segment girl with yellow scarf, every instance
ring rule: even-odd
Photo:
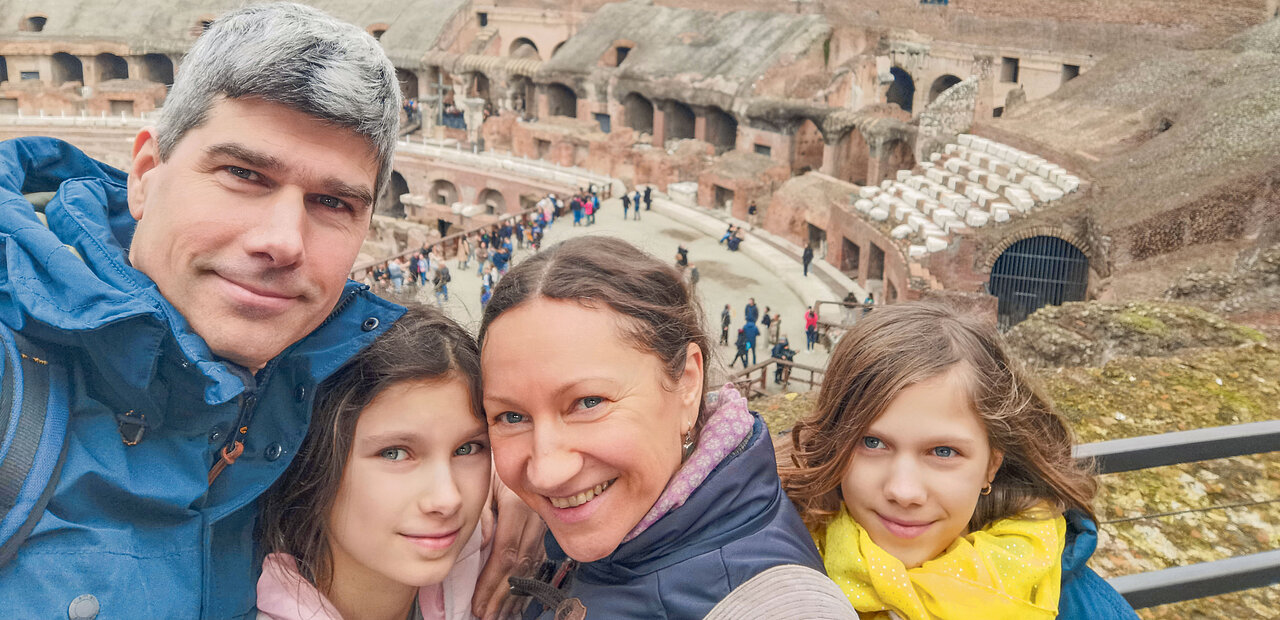
[[[842,338],[830,360],[814,413],[793,429],[791,466],[780,468],[784,486],[810,529],[828,572],[863,618],[891,620],[972,619],[1137,618],[1120,596],[1080,561],[1064,580],[1062,557],[1082,523],[1093,517],[1090,506],[1096,487],[1089,467],[1071,457],[1071,429],[1008,356],[994,327],[935,304],[901,304],[876,309]]]

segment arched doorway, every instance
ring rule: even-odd
[[[401,89],[401,94],[404,99],[417,99],[419,92],[418,77],[413,71],[401,68],[396,68],[396,77]]]
[[[738,121],[732,116],[717,107],[709,107],[706,113],[706,141],[714,145],[717,154],[734,149],[736,144]]]
[[[939,96],[948,89],[962,81],[960,77],[949,74],[941,76],[934,81],[931,87],[929,97],[929,102],[932,103]]]
[[[1051,236],[1035,236],[1015,242],[1009,246],[993,264],[987,291],[998,298],[998,319],[1000,329],[1005,330],[1020,322],[1040,307],[1085,299],[1089,268],[1088,259],[1081,250],[1065,240]]]
[[[792,164],[793,174],[801,174],[813,170],[818,170],[822,167],[825,147],[822,134],[816,124],[811,120],[805,119],[797,129],[794,138],[794,156]]]
[[[516,58],[527,58],[540,59],[540,54],[536,45],[533,41],[527,38],[522,37],[514,40],[509,47],[509,55]]]
[[[443,205],[451,205],[458,201],[458,191],[456,186],[451,182],[445,179],[438,179],[432,183],[429,195],[429,199],[436,204]]]
[[[912,102],[914,98],[915,90],[913,79],[906,71],[895,66],[889,70],[895,79],[888,89],[886,97],[887,103],[895,104],[908,113],[912,113]]]
[[[392,171],[391,177],[378,201],[375,212],[382,215],[404,218],[406,215],[401,196],[410,192],[406,181],[402,175],[396,171]]]
[[[695,115],[691,108],[677,101],[668,101],[665,107],[664,115],[665,121],[665,137],[666,141],[681,139],[692,139],[695,135]]]
[[[172,60],[165,55],[152,53],[143,56],[143,64],[146,69],[149,80],[155,82],[163,84],[167,86],[172,86],[174,79],[174,73]]]
[[[547,85],[548,112],[550,116],[560,116],[572,118],[577,118],[577,95],[569,87],[559,83],[552,83]]]
[[[839,138],[834,146],[835,152],[835,173],[837,178],[859,185],[866,185],[870,161],[870,148],[862,133],[855,127]]]
[[[96,56],[95,63],[97,66],[99,82],[111,80],[127,80],[129,76],[127,62],[122,58],[116,55],[108,53],[103,53]]]
[[[491,215],[498,215],[506,212],[506,201],[504,196],[499,190],[488,188],[480,193],[477,199],[477,203],[484,206],[486,214]]]
[[[54,54],[52,58],[53,64],[53,85],[59,86],[67,82],[79,82],[83,83],[83,65],[79,58],[64,52],[59,52]]]
[[[625,113],[626,125],[638,132],[652,134],[654,109],[653,105],[648,99],[641,95],[633,92],[624,97],[623,102]]]

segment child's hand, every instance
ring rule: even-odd
[[[499,480],[495,474],[491,487],[490,509],[482,512],[480,524],[484,545],[492,541],[491,551],[477,582],[472,602],[472,615],[485,620],[519,617],[528,601],[525,597],[511,596],[507,577],[516,576],[532,577],[545,558],[543,539],[546,527],[537,514]]]

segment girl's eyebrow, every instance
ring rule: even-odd
[[[953,435],[933,435],[917,439],[913,436],[911,439],[913,443],[926,444],[930,446],[943,446],[970,447],[974,444],[974,439]],[[889,436],[870,427],[863,435],[874,437],[881,440],[886,440],[893,444],[897,442],[902,438],[893,436]]]
[[[391,432],[369,435],[359,440],[360,443],[383,444],[410,443],[416,441],[420,438],[419,434],[411,432],[399,431],[393,431]]]

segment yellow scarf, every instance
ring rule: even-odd
[[[906,569],[903,563],[873,543],[867,532],[856,523],[842,503],[839,514],[814,536],[829,576],[840,586],[863,619],[887,619],[890,609],[906,620],[1004,620],[1052,620],[1057,614],[1061,583],[1061,557],[1064,545],[1066,525],[1063,516],[1042,519],[1010,518],[996,521],[984,529],[957,539],[940,555],[916,568]]]

